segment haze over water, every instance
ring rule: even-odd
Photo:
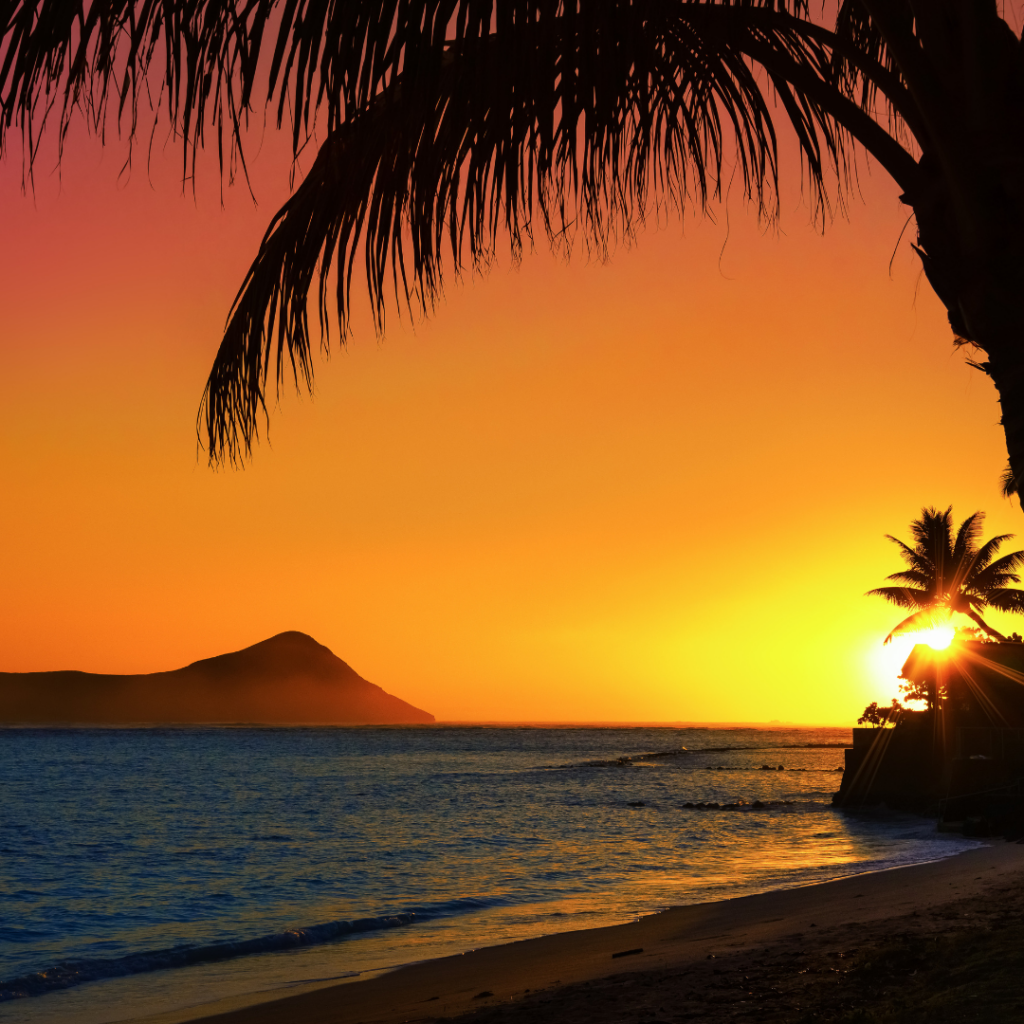
[[[850,730],[432,727],[335,729],[4,730],[0,747],[0,774],[5,780],[0,877],[0,998],[9,1024],[42,1024],[63,1019],[94,1024],[315,979],[331,978],[543,933],[621,922],[672,905],[719,899],[946,856],[975,843],[935,834],[932,821],[875,812],[839,813],[830,807]]]

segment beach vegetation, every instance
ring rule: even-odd
[[[1024,550],[997,557],[1001,546],[1014,535],[1004,534],[982,541],[984,513],[976,511],[955,528],[951,506],[942,512],[934,507],[923,508],[920,516],[910,523],[912,542],[908,543],[888,534],[886,538],[896,545],[907,567],[885,578],[892,584],[868,591],[868,596],[878,596],[912,613],[894,627],[885,639],[886,644],[899,635],[914,633],[936,648],[947,647],[955,635],[950,616],[964,615],[989,639],[1006,642],[1007,638],[988,623],[980,614],[989,608],[1005,612],[1024,613],[1024,591],[1010,585],[1020,582],[1019,571],[1024,563]]]
[[[727,0],[632,3],[627,0],[451,0],[306,1],[134,0],[100,3],[12,0],[0,9],[0,154],[20,130],[29,177],[48,120],[62,146],[76,111],[103,136],[111,118],[134,140],[150,140],[162,120],[183,143],[183,180],[195,179],[197,151],[210,145],[228,176],[245,175],[249,118],[288,130],[295,159],[316,151],[292,196],[274,215],[235,299],[202,401],[200,420],[212,461],[246,458],[267,415],[268,389],[287,380],[313,387],[311,306],[315,307],[321,343],[327,345],[334,300],[342,341],[348,335],[355,269],[361,262],[377,329],[384,330],[386,292],[427,313],[433,308],[448,276],[489,267],[503,236],[517,261],[538,235],[569,252],[578,236],[600,257],[665,207],[706,212],[733,185],[767,224],[779,217],[780,137],[794,139],[813,216],[823,226],[855,191],[860,151],[896,181],[911,217],[923,271],[948,314],[953,341],[973,348],[971,364],[991,378],[998,392],[1008,456],[1005,489],[1013,494],[1024,475],[1024,205],[1018,177],[1024,137],[1021,41],[993,3],[914,3],[909,0],[845,0],[824,7],[805,0]]]
[[[878,702],[873,702],[866,707],[864,712],[858,720],[858,725],[870,725],[880,729],[890,725],[895,725],[901,713],[905,710],[898,699],[894,698],[889,706],[879,706]]]
[[[901,679],[905,680],[899,687],[904,701],[909,704],[923,704],[925,710],[932,711],[941,706],[947,696],[946,687],[940,684],[931,671],[911,679],[901,675]]]

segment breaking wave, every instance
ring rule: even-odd
[[[334,921],[299,929],[293,929],[245,940],[220,942],[201,946],[181,945],[165,949],[146,951],[114,958],[85,958],[60,962],[43,970],[0,982],[0,1001],[40,995],[93,981],[168,969],[218,962],[254,954],[275,952],[326,943],[354,934],[410,925],[418,918],[414,912],[381,917]]]

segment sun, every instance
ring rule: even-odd
[[[875,681],[872,690],[872,700],[876,691],[880,701],[886,702],[893,697],[900,697],[900,671],[915,645],[926,644],[936,651],[947,651],[955,637],[955,629],[951,624],[935,625],[929,629],[895,637],[890,644],[884,645],[879,641],[872,642],[868,655],[871,678]]]
[[[923,643],[935,650],[944,650],[950,646],[955,636],[955,628],[949,625],[941,625],[910,635],[915,643]]]

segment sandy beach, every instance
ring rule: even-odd
[[[984,963],[1000,968],[999,950],[1020,958],[1021,943],[1001,940],[1001,930],[1019,928],[1024,907],[1024,845],[993,840],[991,845],[936,862],[851,877],[807,887],[671,909],[624,925],[558,934],[419,963],[346,984],[331,984],[278,999],[271,993],[145,1018],[146,1024],[174,1024],[197,1020],[226,1024],[374,1024],[445,1019],[468,1015],[487,1024],[519,1021],[648,1022],[678,1020],[911,1020],[906,1010],[891,1018],[871,1010],[893,1005],[894,989],[907,992],[946,956],[958,965],[986,942],[992,947]],[[934,1007],[930,1019],[995,1021],[1024,1019],[1024,992],[1002,993],[990,978],[980,986],[1010,1014],[985,1003],[975,1015],[945,1017]],[[891,984],[885,980],[896,962],[912,965]],[[858,1000],[866,1006],[859,1016],[843,1016]],[[968,984],[960,1002],[979,998]],[[1006,968],[1019,977],[1019,963]]]

